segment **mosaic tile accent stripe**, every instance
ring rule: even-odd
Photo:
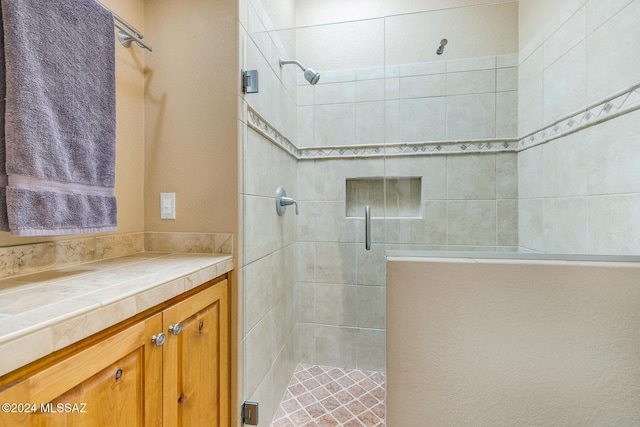
[[[449,154],[456,153],[511,152],[517,149],[518,139],[502,139],[455,141],[435,141],[411,143],[396,143],[369,145],[339,146],[327,147],[298,148],[254,110],[248,107],[248,125],[298,160],[307,160],[341,158],[354,158],[400,156]]]
[[[576,113],[565,117],[520,139],[508,139],[428,142],[328,147],[298,148],[256,112],[250,108],[248,109],[249,125],[298,160],[307,160],[341,158],[358,158],[396,156],[456,154],[492,152],[510,152],[521,151],[534,147],[640,109],[640,83],[617,93]]]
[[[521,139],[518,144],[517,151],[522,151],[533,147],[573,133],[640,109],[640,85],[634,85],[605,99],[590,106],[585,109],[570,115],[548,126],[534,132]]]
[[[481,140],[459,141],[452,142],[448,141],[413,143],[395,143],[383,145],[365,146],[366,145],[355,146],[325,147],[319,148],[308,148],[301,150],[301,159],[336,158],[385,157],[423,155],[476,153],[493,152],[513,152],[517,147],[517,140],[497,140]]]
[[[384,373],[304,364],[299,364],[296,369],[286,392],[272,422],[272,427],[385,427],[385,395],[386,377]]]
[[[252,128],[261,134],[275,144],[297,159],[301,159],[300,150],[288,139],[283,135],[265,119],[254,110],[249,107],[247,113],[248,120],[247,124]]]

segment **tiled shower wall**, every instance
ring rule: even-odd
[[[500,146],[503,142],[516,140],[517,57],[508,55],[322,73],[321,83],[311,87],[294,68],[278,68],[277,57],[288,56],[286,33],[267,33],[268,19],[256,4],[248,4],[247,14],[251,37],[244,33],[244,69],[259,69],[261,92],[243,97],[244,155],[242,280],[244,377],[242,398],[261,401],[261,424],[271,416],[293,370],[293,361],[368,370],[385,370],[385,248],[481,250],[514,250],[517,243],[517,215],[516,156],[511,145]],[[372,251],[365,251],[363,218],[346,216],[346,179],[386,176],[416,177],[421,184],[417,202],[420,211],[409,218],[382,220],[383,211],[374,210]],[[317,149],[328,146],[365,145],[382,149],[383,143],[436,144],[458,140],[457,154],[411,155],[387,159],[386,165],[382,157],[315,159],[304,148]],[[272,195],[279,184],[300,202],[300,217],[295,217],[291,208],[283,218],[275,217]],[[483,141],[471,150],[466,147],[478,141]],[[381,206],[379,199],[371,204]]]
[[[640,113],[635,111],[640,103],[637,85],[640,79],[640,61],[635,53],[640,42],[640,0],[625,0],[605,2],[597,0],[570,0],[556,17],[551,17],[548,25],[521,51],[519,71],[519,125],[524,149],[518,153],[519,210],[519,246],[522,251],[557,253],[618,254],[640,254],[640,146],[637,142],[640,131]],[[560,136],[552,139],[548,136],[559,132]],[[562,135],[563,129],[569,133]]]
[[[271,417],[296,361],[374,370],[384,370],[385,334],[384,241],[388,248],[451,250],[507,250],[600,253],[639,253],[640,162],[638,143],[640,94],[632,90],[640,74],[640,61],[631,53],[640,42],[640,32],[634,24],[640,16],[640,0],[569,0],[564,8],[516,58],[512,55],[331,72],[322,71],[321,83],[310,87],[294,67],[279,70],[277,56],[296,53],[273,33],[257,33],[269,28],[264,13],[246,1],[243,68],[258,68],[262,91],[243,98],[244,156],[242,286],[244,309],[241,348],[246,348],[243,398],[260,399],[265,424]],[[420,215],[407,218],[374,219],[374,244],[370,253],[364,250],[363,218],[347,217],[346,178],[381,176],[420,178]],[[293,216],[291,208],[283,218],[275,218],[272,195],[277,185],[285,185],[289,194],[300,201],[300,217]],[[380,157],[364,158],[344,157],[340,150],[364,149],[373,154],[382,143],[401,144],[409,156],[388,157],[385,165]],[[416,152],[426,147],[440,149],[440,141],[457,140],[457,154]],[[269,124],[263,129],[249,123],[247,104]],[[624,90],[626,95],[606,103],[598,101]],[[328,145],[334,158],[321,158]],[[506,140],[504,153],[493,148]],[[510,144],[519,138],[517,154]]]
[[[431,62],[352,70],[322,72],[320,83],[311,87],[299,74],[298,101],[298,147],[314,147],[456,140],[517,138],[517,55],[504,55],[458,60]]]
[[[382,159],[321,160],[301,161],[298,168],[298,178],[301,215],[298,221],[298,280],[295,305],[298,311],[299,324],[296,334],[301,350],[301,362],[370,370],[385,370],[385,249],[436,250],[515,251],[517,246],[517,161],[515,153],[481,154],[409,157],[387,160],[386,171],[389,176],[408,176],[421,178],[420,214],[414,217],[381,219],[383,212],[372,210],[373,245],[370,252],[365,250],[363,217],[347,217],[346,179],[351,178],[384,176],[385,166]],[[382,200],[371,200],[371,204],[381,206]]]
[[[381,158],[304,159],[298,163],[298,185],[301,213],[298,224],[298,282],[295,296],[299,322],[296,334],[301,352],[301,362],[370,370],[385,370],[385,249],[512,251],[517,250],[517,155],[512,152],[484,153],[387,157],[386,162]],[[332,154],[339,158],[340,146],[379,145],[386,143],[421,143],[438,141],[515,139],[517,135],[517,56],[500,56],[322,73],[321,83],[312,86],[300,79],[298,89],[298,137],[300,146],[311,148],[334,146]],[[365,251],[363,218],[346,216],[350,199],[346,192],[346,179],[375,177],[417,177],[421,183],[418,214],[403,218],[373,207],[373,245],[371,251]],[[371,200],[369,204],[382,207],[383,200]],[[323,151],[310,151],[310,158]]]
[[[254,128],[248,126],[248,108],[257,111],[284,135],[291,135],[295,130],[295,83],[292,73],[281,73],[277,63],[278,52],[284,51],[280,41],[265,33],[248,36],[263,31],[271,25],[259,2],[241,1],[240,43],[242,51],[240,59],[242,69],[258,69],[259,75],[260,93],[241,96],[239,104],[241,108],[239,126],[241,138],[242,162],[241,210],[240,269],[238,276],[239,303],[238,353],[243,360],[239,362],[240,388],[237,392],[238,401],[251,400],[260,402],[259,426],[269,426],[293,373],[299,359],[293,338],[293,332],[297,322],[294,316],[294,290],[296,282],[296,260],[297,218],[294,209],[287,209],[285,216],[278,216],[275,207],[274,198],[277,187],[284,186],[289,196],[297,197],[297,160],[278,147]]]
[[[296,161],[263,137],[249,128],[246,149],[246,173],[250,175],[247,180],[243,200],[245,216],[244,225],[244,266],[241,271],[243,298],[243,344],[247,350],[244,354],[245,398],[260,402],[263,413],[273,415],[297,362],[296,350],[292,336],[296,324],[294,302],[294,288],[296,281],[296,217],[293,209],[288,209],[283,217],[277,215],[274,202],[275,189],[282,184],[290,194],[295,195]]]

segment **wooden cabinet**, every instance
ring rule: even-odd
[[[0,403],[15,405],[15,412],[0,412],[0,426],[55,426],[119,427],[194,426],[229,427],[229,383],[228,280],[206,284],[196,293],[175,299],[171,302],[88,339],[77,345],[6,376],[0,386]],[[163,343],[159,338],[161,331],[166,337]]]
[[[229,425],[229,401],[228,386],[229,382],[228,337],[227,287],[217,286],[206,290],[163,311],[163,326],[168,335],[164,348],[164,364],[163,368],[164,390],[164,426],[197,426],[220,427]],[[178,327],[179,333],[174,335]]]
[[[162,419],[155,412],[161,405],[162,378],[158,374],[162,369],[162,348],[154,345],[147,337],[160,330],[162,326],[162,316],[158,314],[140,322],[52,365],[1,391],[0,400],[3,404],[15,405],[12,412],[5,412],[5,407],[0,415],[0,425],[7,426],[160,426]]]

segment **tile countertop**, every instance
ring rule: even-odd
[[[83,264],[0,280],[0,376],[109,327],[232,270],[233,264],[231,255],[208,254],[161,253],[148,252]]]

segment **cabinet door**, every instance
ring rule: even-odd
[[[229,368],[227,279],[217,284],[163,311],[163,320],[164,330],[168,337],[164,347],[164,407],[164,426],[202,427],[229,427]],[[180,332],[175,334],[178,323]]]
[[[151,336],[162,331],[162,317],[158,314],[108,338],[0,391],[0,402],[15,403],[16,412],[0,414],[0,426],[45,426],[49,427],[62,426],[68,427],[79,426],[89,427],[160,426],[162,421],[161,407],[162,371],[162,349],[151,342]]]

